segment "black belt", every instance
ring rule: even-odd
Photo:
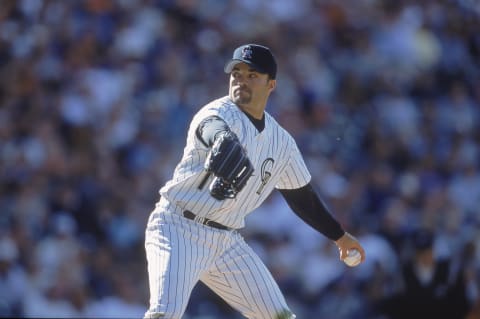
[[[193,213],[190,211],[186,210],[183,212],[183,216],[188,219],[193,220],[201,224],[222,230],[232,230],[232,228],[230,228],[214,221],[210,220],[210,219],[197,216]]]

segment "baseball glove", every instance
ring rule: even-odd
[[[215,175],[215,176],[209,188],[211,195],[218,200],[223,200],[227,198],[234,198],[244,187],[254,171],[253,166],[248,158],[244,149],[233,132],[228,131],[220,134],[216,139],[206,159],[204,166],[206,171]]]

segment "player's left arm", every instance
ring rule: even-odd
[[[328,238],[335,241],[340,253],[340,259],[344,260],[347,256],[349,250],[355,249],[359,251],[361,255],[361,261],[365,261],[365,251],[357,239],[343,229],[339,222],[335,219],[324,202],[320,198],[314,190],[310,182],[306,186],[295,189],[278,189],[292,210],[297,215],[308,224]]]
[[[235,198],[238,193],[242,190],[253,173],[254,169],[244,149],[235,133],[231,131],[226,122],[218,116],[211,116],[204,119],[197,128],[195,133],[197,138],[203,145],[209,149],[207,157],[204,166],[207,174],[199,186],[200,190],[212,172],[216,177],[210,185],[209,189],[212,196],[218,200],[223,200],[229,198]]]
[[[215,141],[220,135],[229,133],[231,131],[227,124],[224,120],[217,116],[210,116],[202,120],[195,131],[196,137],[205,147],[209,148],[213,145]]]

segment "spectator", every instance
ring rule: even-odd
[[[22,314],[22,308],[23,298],[26,293],[27,277],[24,270],[18,264],[18,258],[19,256],[16,244],[9,236],[2,236],[0,239],[0,315],[3,317],[15,317]]]
[[[470,310],[470,305],[468,300],[465,274],[463,269],[457,270],[451,260],[437,258],[434,253],[434,245],[435,237],[431,230],[427,229],[418,229],[413,236],[413,241],[414,249],[411,259],[406,261],[402,268],[402,273],[404,284],[404,288],[397,294],[393,296],[385,302],[384,311],[391,319],[400,318],[464,318]]]

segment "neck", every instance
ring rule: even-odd
[[[238,107],[244,112],[248,114],[254,118],[260,120],[263,118],[265,108],[265,104],[261,105],[255,105],[245,104],[241,105],[237,104]]]
[[[241,110],[248,114],[254,118],[259,120],[263,118],[264,110],[252,110],[248,108],[242,107],[244,106],[239,106]]]
[[[261,118],[254,118],[253,116],[246,112],[242,110],[243,113],[248,117],[251,122],[255,127],[260,134],[264,129],[265,127],[265,113],[263,113]]]

